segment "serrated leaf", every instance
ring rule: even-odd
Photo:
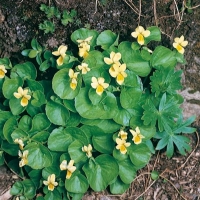
[[[164,93],[161,98],[160,101],[158,109],[154,104],[154,102],[150,99],[148,99],[143,107],[145,111],[142,117],[143,120],[145,125],[152,124],[150,125],[155,126],[156,122],[158,122],[158,127],[161,133],[164,130],[165,126],[173,126],[174,120],[174,118],[177,118],[181,112],[181,110],[179,107],[179,105],[173,96],[170,96],[168,99],[166,93]]]
[[[166,68],[161,67],[158,71],[157,69],[150,78],[151,82],[150,83],[152,92],[154,92],[156,96],[159,96],[161,92],[161,94],[162,94],[166,92],[170,94],[176,94],[176,91],[181,89],[182,87],[180,80],[181,80],[181,76],[182,72],[181,70],[177,71],[174,71],[174,69]]]

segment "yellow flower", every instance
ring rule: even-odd
[[[53,191],[56,185],[57,187],[58,183],[56,182],[55,181],[55,174],[51,174],[50,176],[49,174],[47,181],[43,181],[43,184],[47,186],[48,186],[48,190]]]
[[[18,154],[21,159],[21,161],[19,163],[19,167],[23,167],[24,165],[28,164],[28,150],[25,150],[23,153],[23,155],[21,151],[18,152]]]
[[[76,41],[78,42],[76,43],[79,43],[79,46],[87,44],[90,44],[91,40],[92,40],[93,36],[91,36],[83,40],[80,39]]]
[[[89,68],[87,63],[82,63],[82,64],[77,66],[80,71],[81,69],[83,75],[84,74],[85,74],[90,71],[90,68]]]
[[[127,147],[129,147],[131,144],[132,143],[126,142],[126,140],[118,138],[116,138],[116,142],[117,144],[116,149],[121,150],[119,151],[123,154],[126,154],[127,150],[126,146]]]
[[[111,52],[110,54],[110,58],[105,57],[104,60],[105,63],[109,65],[113,64],[117,63],[115,64],[120,64],[119,61],[121,58],[121,53],[119,53]]]
[[[121,137],[121,139],[126,140],[127,138],[127,132],[126,132],[122,130],[120,130],[120,132],[118,134],[119,137]]]
[[[183,54],[184,52],[184,48],[182,47],[186,47],[188,45],[188,41],[184,41],[184,37],[183,34],[180,38],[176,37],[174,40],[173,47],[176,48],[179,53]]]
[[[96,77],[92,77],[92,83],[91,84],[92,88],[96,89],[96,93],[99,95],[101,95],[103,93],[104,89],[105,89],[110,85],[108,83],[104,83],[105,79],[103,77],[99,77],[98,80]]]
[[[19,87],[18,90],[18,92],[14,92],[14,95],[17,99],[22,98],[20,103],[22,104],[20,105],[24,107],[28,105],[28,101],[29,101],[31,97],[32,96],[28,95],[28,89],[24,89],[23,91],[22,87]]]
[[[88,158],[92,157],[92,151],[91,153],[92,149],[92,147],[90,143],[88,146],[85,146],[85,144],[82,148],[82,150],[84,153],[85,151]]]
[[[137,38],[138,43],[141,45],[145,44],[144,43],[144,37],[148,37],[150,35],[150,31],[149,30],[145,30],[142,26],[138,26],[135,30],[136,31],[131,33],[132,37]]]
[[[7,70],[6,70],[4,65],[0,65],[0,79],[4,78],[5,77],[5,73],[7,73]]]
[[[22,140],[17,138],[17,139],[14,140],[14,143],[19,144],[19,148],[22,150],[23,150],[24,144]]]
[[[90,42],[93,36],[91,36],[89,37],[84,40],[79,40],[81,39],[77,40],[77,41],[79,45],[78,44],[79,50],[79,56],[85,58],[88,56],[88,52],[90,51]]]
[[[132,139],[135,144],[140,144],[142,142],[142,138],[146,138],[140,133],[140,131],[139,127],[136,127],[135,131],[131,129],[130,130],[131,134],[132,132],[133,138],[134,139]]]
[[[111,68],[109,70],[110,75],[115,78],[116,78],[117,83],[120,85],[122,85],[123,81],[124,83],[124,78],[128,77],[127,76],[127,74],[125,72],[126,68],[126,64],[122,64],[118,65],[119,64],[113,64]]]
[[[68,47],[63,45],[61,45],[58,49],[57,51],[52,52],[53,55],[58,56],[60,57],[57,59],[57,63],[59,67],[60,66],[63,64],[64,58],[66,56],[65,52],[66,53]]]
[[[76,89],[77,85],[77,77],[79,73],[80,72],[75,72],[71,69],[69,69],[69,76],[71,80],[70,84],[70,88],[74,90]]]
[[[74,162],[74,160],[70,160],[69,164],[67,166],[67,161],[65,160],[64,159],[60,165],[60,169],[63,170],[67,170],[66,179],[70,179],[70,178],[72,174],[76,169],[76,168],[77,167],[73,166]]]

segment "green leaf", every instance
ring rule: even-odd
[[[37,72],[35,67],[33,63],[29,62],[24,62],[26,63],[18,64],[16,65],[12,68],[10,77],[12,78],[21,77],[23,79],[29,79],[27,78],[35,80],[37,76]]]
[[[126,70],[127,76],[124,81],[124,85],[128,87],[131,87],[137,89],[135,88],[142,89],[143,86],[141,80],[138,75],[137,75],[132,71]]]
[[[39,68],[40,71],[44,72],[45,71],[50,67],[51,67],[51,62],[50,64],[49,60],[45,60],[44,63],[43,61]]]
[[[114,148],[115,144],[112,138],[113,134],[106,134],[102,132],[101,136],[100,134],[99,134],[92,137],[92,142],[94,146],[94,148],[98,151],[102,153],[108,154],[112,153],[112,152]]]
[[[121,194],[125,193],[125,192],[130,186],[130,184],[126,184],[121,181],[119,177],[118,177],[115,182],[114,181],[111,185],[110,183],[110,190],[112,194]]]
[[[106,119],[102,120],[98,119],[97,120],[93,119],[95,120],[91,120],[83,118],[81,120],[82,125],[83,124],[94,126],[96,126],[100,128],[104,133],[111,133],[115,132],[120,129],[121,125],[118,124],[113,121],[112,119],[108,120]]]
[[[73,141],[72,137],[66,130],[62,128],[57,128],[59,129],[54,129],[50,135],[48,139],[48,148],[52,151],[61,151],[65,152],[67,151],[69,146],[72,142]]]
[[[48,102],[47,103],[45,108],[47,117],[51,123],[52,122],[53,124],[65,126],[67,122],[67,121],[69,118],[70,117],[69,112],[62,104],[55,102],[51,100]]]
[[[75,175],[74,173],[70,179],[66,179],[65,182],[65,187],[69,192],[78,193],[85,193],[88,189],[89,185],[87,180],[85,176],[84,176],[80,173],[76,173]]]
[[[126,63],[128,69],[134,72],[135,72],[135,74],[143,77],[147,76],[151,71],[151,68],[148,61],[144,60],[141,55],[139,50],[133,50],[131,46],[131,43],[126,41],[127,42],[122,42],[120,43],[118,49],[119,47],[119,52],[121,53],[123,62]]]
[[[102,108],[98,105],[92,105],[91,101],[89,100],[88,93],[88,89],[82,87],[78,95],[75,99],[75,106],[78,113],[83,117],[89,119],[96,119],[101,117],[102,115]]]
[[[83,170],[85,173],[91,188],[95,191],[101,191],[105,189],[111,182],[112,181],[117,177],[118,173],[118,165],[113,157],[109,155],[103,154],[94,159],[95,160],[90,159],[88,163],[83,166]]]
[[[72,112],[76,112],[75,113],[77,112],[75,107],[75,103],[74,99],[71,100],[65,99],[63,101],[64,106],[69,110]]]
[[[128,112],[132,110],[128,110],[121,107],[122,106],[118,104],[118,109],[116,113],[113,118],[113,119],[115,122],[124,126],[129,126],[130,120],[132,116],[131,112]]]
[[[151,172],[151,177],[153,180],[157,180],[159,178],[159,174],[158,171],[155,170]]]
[[[3,151],[0,151],[0,165],[1,167],[4,163],[4,156]]]
[[[109,30],[104,30],[106,31],[101,32],[98,37],[97,40],[97,45],[101,45],[101,48],[104,49],[109,49],[109,47],[113,45],[117,46],[118,44],[118,38],[117,34],[116,34]]]
[[[22,113],[26,108],[26,107],[21,106],[21,99],[22,98],[18,99],[14,97],[12,97],[9,102],[10,109],[13,115],[18,115]]]
[[[24,187],[23,192],[23,194],[25,197],[29,199],[33,199],[35,197],[36,193],[36,189],[35,185],[31,180],[27,179],[26,179],[22,181],[23,189]]]
[[[42,50],[42,48],[35,38],[33,38],[31,42],[31,47],[35,50],[43,51]]]
[[[26,82],[28,86],[31,91],[35,91],[40,90],[38,91],[44,92],[44,89],[41,83],[35,80],[30,79],[26,79]]]
[[[117,161],[119,166],[119,176],[123,183],[128,184],[130,184],[136,176],[136,169],[135,171],[134,166],[130,160],[131,159],[124,159],[126,160]]]
[[[48,148],[42,145],[37,143],[33,142],[28,144],[27,144],[24,150],[28,150],[28,163],[27,165],[31,167],[33,169],[42,169],[42,168],[50,166],[52,163],[52,156]]]
[[[59,191],[55,189],[51,192],[49,192],[45,195],[44,199],[47,200],[51,200],[62,199],[62,197]]]
[[[4,139],[3,132],[3,127],[6,121],[11,117],[12,117],[12,116],[11,112],[7,111],[1,111],[0,109],[0,138]]]
[[[50,134],[48,133],[50,132],[44,131],[40,131],[42,132],[37,132],[31,139],[34,141],[42,142],[46,142],[47,141]]]
[[[29,131],[31,129],[32,123],[32,118],[31,117],[27,115],[23,115],[18,124],[18,127],[23,130],[25,131]]]
[[[126,87],[122,89],[120,95],[120,102],[123,108],[127,109],[129,108],[133,108],[137,106],[139,101],[142,94],[142,90],[139,88],[128,88]]]
[[[5,123],[3,127],[3,134],[5,138],[9,143],[13,144],[14,142],[11,136],[12,132],[14,131],[17,126],[17,117],[15,116],[13,116],[9,118]]]
[[[12,132],[11,136],[14,142],[15,138],[16,139],[28,140],[27,139],[28,134],[22,130],[18,128],[14,128],[16,129]]]
[[[28,55],[31,50],[32,49],[26,49],[24,50],[20,53],[24,56],[28,56]]]
[[[34,183],[37,188],[40,186],[40,181],[41,177],[42,173],[41,175],[41,170],[31,170],[28,174],[28,175],[33,183]]]
[[[32,98],[31,103],[33,106],[39,107],[46,103],[46,101],[44,93],[39,90],[36,90],[38,91],[34,91],[32,94]]]
[[[129,148],[128,154],[129,154],[131,161],[137,168],[141,168],[145,166],[149,161],[151,157],[151,153],[148,147],[144,144],[141,144],[137,145],[131,145]]]
[[[178,89],[179,91],[182,87],[180,80],[181,82],[181,76],[182,72],[181,70],[177,71],[174,71],[174,69],[160,67],[160,69],[155,71],[153,74],[154,75],[150,77],[151,82],[150,83],[151,87],[151,91],[155,93],[156,96],[159,96],[161,92],[161,94],[166,93],[164,92],[171,94],[176,94],[177,92]]]
[[[79,142],[81,141],[76,140],[74,141],[69,145],[68,152],[70,156],[71,159],[74,160],[75,163],[84,162],[88,159],[87,158],[86,153],[82,151],[82,147],[84,146],[83,143]],[[85,144],[86,146],[88,145],[86,144]]]
[[[17,77],[13,79],[5,79],[4,83],[3,84],[2,91],[5,98],[9,99],[13,97],[14,97],[14,92],[17,92],[18,88],[18,87],[23,85],[23,80],[19,77]]]
[[[98,105],[101,100],[102,99],[106,97],[105,91],[102,95],[98,95],[94,89],[92,88],[90,88],[89,91],[88,95],[90,100],[91,101],[93,105]]]
[[[66,126],[71,126],[76,127],[80,124],[81,118],[79,114],[77,113],[70,112],[70,117],[67,122]]]
[[[165,68],[174,68],[177,62],[173,52],[169,49],[163,46],[158,46],[153,52],[152,54],[151,63],[152,66],[157,69],[160,69],[160,65],[161,66]]]
[[[174,120],[174,118],[177,118],[181,112],[181,109],[179,108],[179,104],[177,104],[177,100],[172,96],[171,95],[168,99],[166,93],[164,93],[160,101],[158,109],[156,106],[155,106],[152,100],[148,99],[143,107],[145,111],[142,117],[143,120],[145,125],[152,124],[150,125],[155,126],[156,122],[158,122],[158,127],[160,131],[164,131],[162,130],[166,127],[164,126],[173,126]]]
[[[18,153],[19,149],[18,145],[14,144],[11,144],[4,140],[3,142],[2,140],[1,149],[10,155],[14,156],[18,156]]]
[[[77,40],[84,40],[89,37],[92,36],[92,40],[90,41],[90,45],[93,46],[95,46],[96,42],[96,39],[98,35],[98,32],[95,30],[91,30],[84,28],[80,28],[82,29],[79,29],[73,32],[71,36],[71,40],[76,44],[77,44]]]
[[[33,118],[32,122],[32,126],[30,132],[33,133],[45,130],[50,127],[51,124],[47,117],[44,113],[40,113],[36,115]]]
[[[150,31],[150,36],[146,37],[145,40],[145,44],[147,44],[151,41],[161,41],[161,33],[160,29],[156,26],[153,26],[149,27],[146,29]]]
[[[30,50],[29,55],[28,53],[29,58],[35,58],[37,56],[38,52],[37,50]]]
[[[54,76],[52,82],[52,86],[55,93],[62,99],[72,99],[76,97],[78,95],[82,82],[81,77],[80,79],[78,74],[77,85],[77,86],[75,90],[71,89],[70,86],[70,81],[71,81],[68,73],[69,71],[69,69],[60,69]]]
[[[113,156],[117,161],[121,161],[127,159],[128,158],[128,154],[122,154],[119,150],[118,151],[115,147],[113,151]]]
[[[22,181],[18,181],[14,183],[10,191],[10,194],[13,195],[19,195],[23,193],[23,186]]]

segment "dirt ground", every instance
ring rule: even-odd
[[[181,92],[185,98],[185,103],[183,107],[186,116],[192,114],[197,114],[197,119],[193,126],[197,127],[197,132],[190,136],[192,149],[186,156],[182,156],[177,152],[172,159],[167,159],[164,152],[156,152],[147,166],[138,172],[138,175],[127,192],[121,196],[111,195],[106,191],[101,193],[90,192],[84,196],[84,200],[108,200],[112,199],[149,200],[177,200],[181,199],[194,200],[200,199],[200,146],[199,142],[200,114],[200,47],[200,0],[195,0],[191,1],[192,11],[186,7],[189,0],[114,0],[34,0],[0,0],[0,57],[9,57],[14,64],[24,59],[19,52],[24,49],[30,47],[30,41],[34,36],[44,46],[51,49],[58,46],[63,43],[70,45],[70,36],[72,32],[78,28],[87,27],[101,31],[108,29],[120,34],[120,40],[132,40],[130,34],[139,24],[145,27],[155,25],[159,26],[162,32],[162,44],[169,47],[172,46],[173,37],[184,35],[189,43],[185,53],[187,64],[183,66],[177,66],[185,71],[182,80],[184,88]],[[39,9],[41,3],[57,7],[61,10],[67,9],[68,10],[75,9],[77,12],[77,17],[75,23],[64,26],[57,20],[53,21],[56,25],[56,31],[52,34],[46,34],[38,27],[46,18],[45,14]],[[0,168],[0,200],[5,200],[4,195],[15,181],[18,178],[4,166]],[[157,170],[160,174],[160,178],[154,182],[150,177],[151,170]]]

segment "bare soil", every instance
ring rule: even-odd
[[[142,0],[107,0],[107,4],[103,5],[104,0],[67,0],[0,0],[0,57],[9,57],[14,64],[22,61],[21,50],[30,47],[30,41],[34,37],[45,47],[52,49],[63,43],[70,45],[70,36],[72,32],[78,28],[87,27],[101,31],[108,29],[120,34],[120,40],[132,40],[130,34],[139,24],[145,27],[155,25],[159,26],[162,32],[162,44],[171,48],[174,37],[184,35],[189,42],[188,46],[185,53],[187,64],[183,66],[177,66],[185,71],[182,80],[185,89],[191,94],[196,94],[200,89],[200,4],[199,0],[192,0],[192,12],[191,14],[184,3],[189,1],[184,0]],[[200,199],[200,155],[199,132],[200,125],[199,120],[199,114],[197,114],[197,120],[193,126],[197,127],[197,133],[190,136],[192,149],[186,156],[181,156],[177,151],[172,159],[167,159],[164,152],[156,152],[147,166],[138,172],[138,175],[126,193],[118,196],[109,194],[109,190],[101,193],[88,192],[84,197],[85,200],[92,200],[127,199],[134,200],[138,199],[155,200],[177,200],[181,199],[194,200]],[[46,34],[38,27],[46,18],[45,14],[39,9],[41,3],[49,4],[57,7],[61,10],[67,9],[68,10],[75,9],[78,15],[75,23],[64,26],[55,19],[56,29],[53,34]],[[0,200],[5,200],[9,198],[9,195],[4,195],[15,181],[17,178],[6,166],[0,167]],[[200,102],[198,98],[191,97],[187,102],[185,110],[185,115],[194,108],[194,114],[198,113],[200,108]],[[159,180],[153,181],[150,177],[150,171],[157,170],[160,174]]]

